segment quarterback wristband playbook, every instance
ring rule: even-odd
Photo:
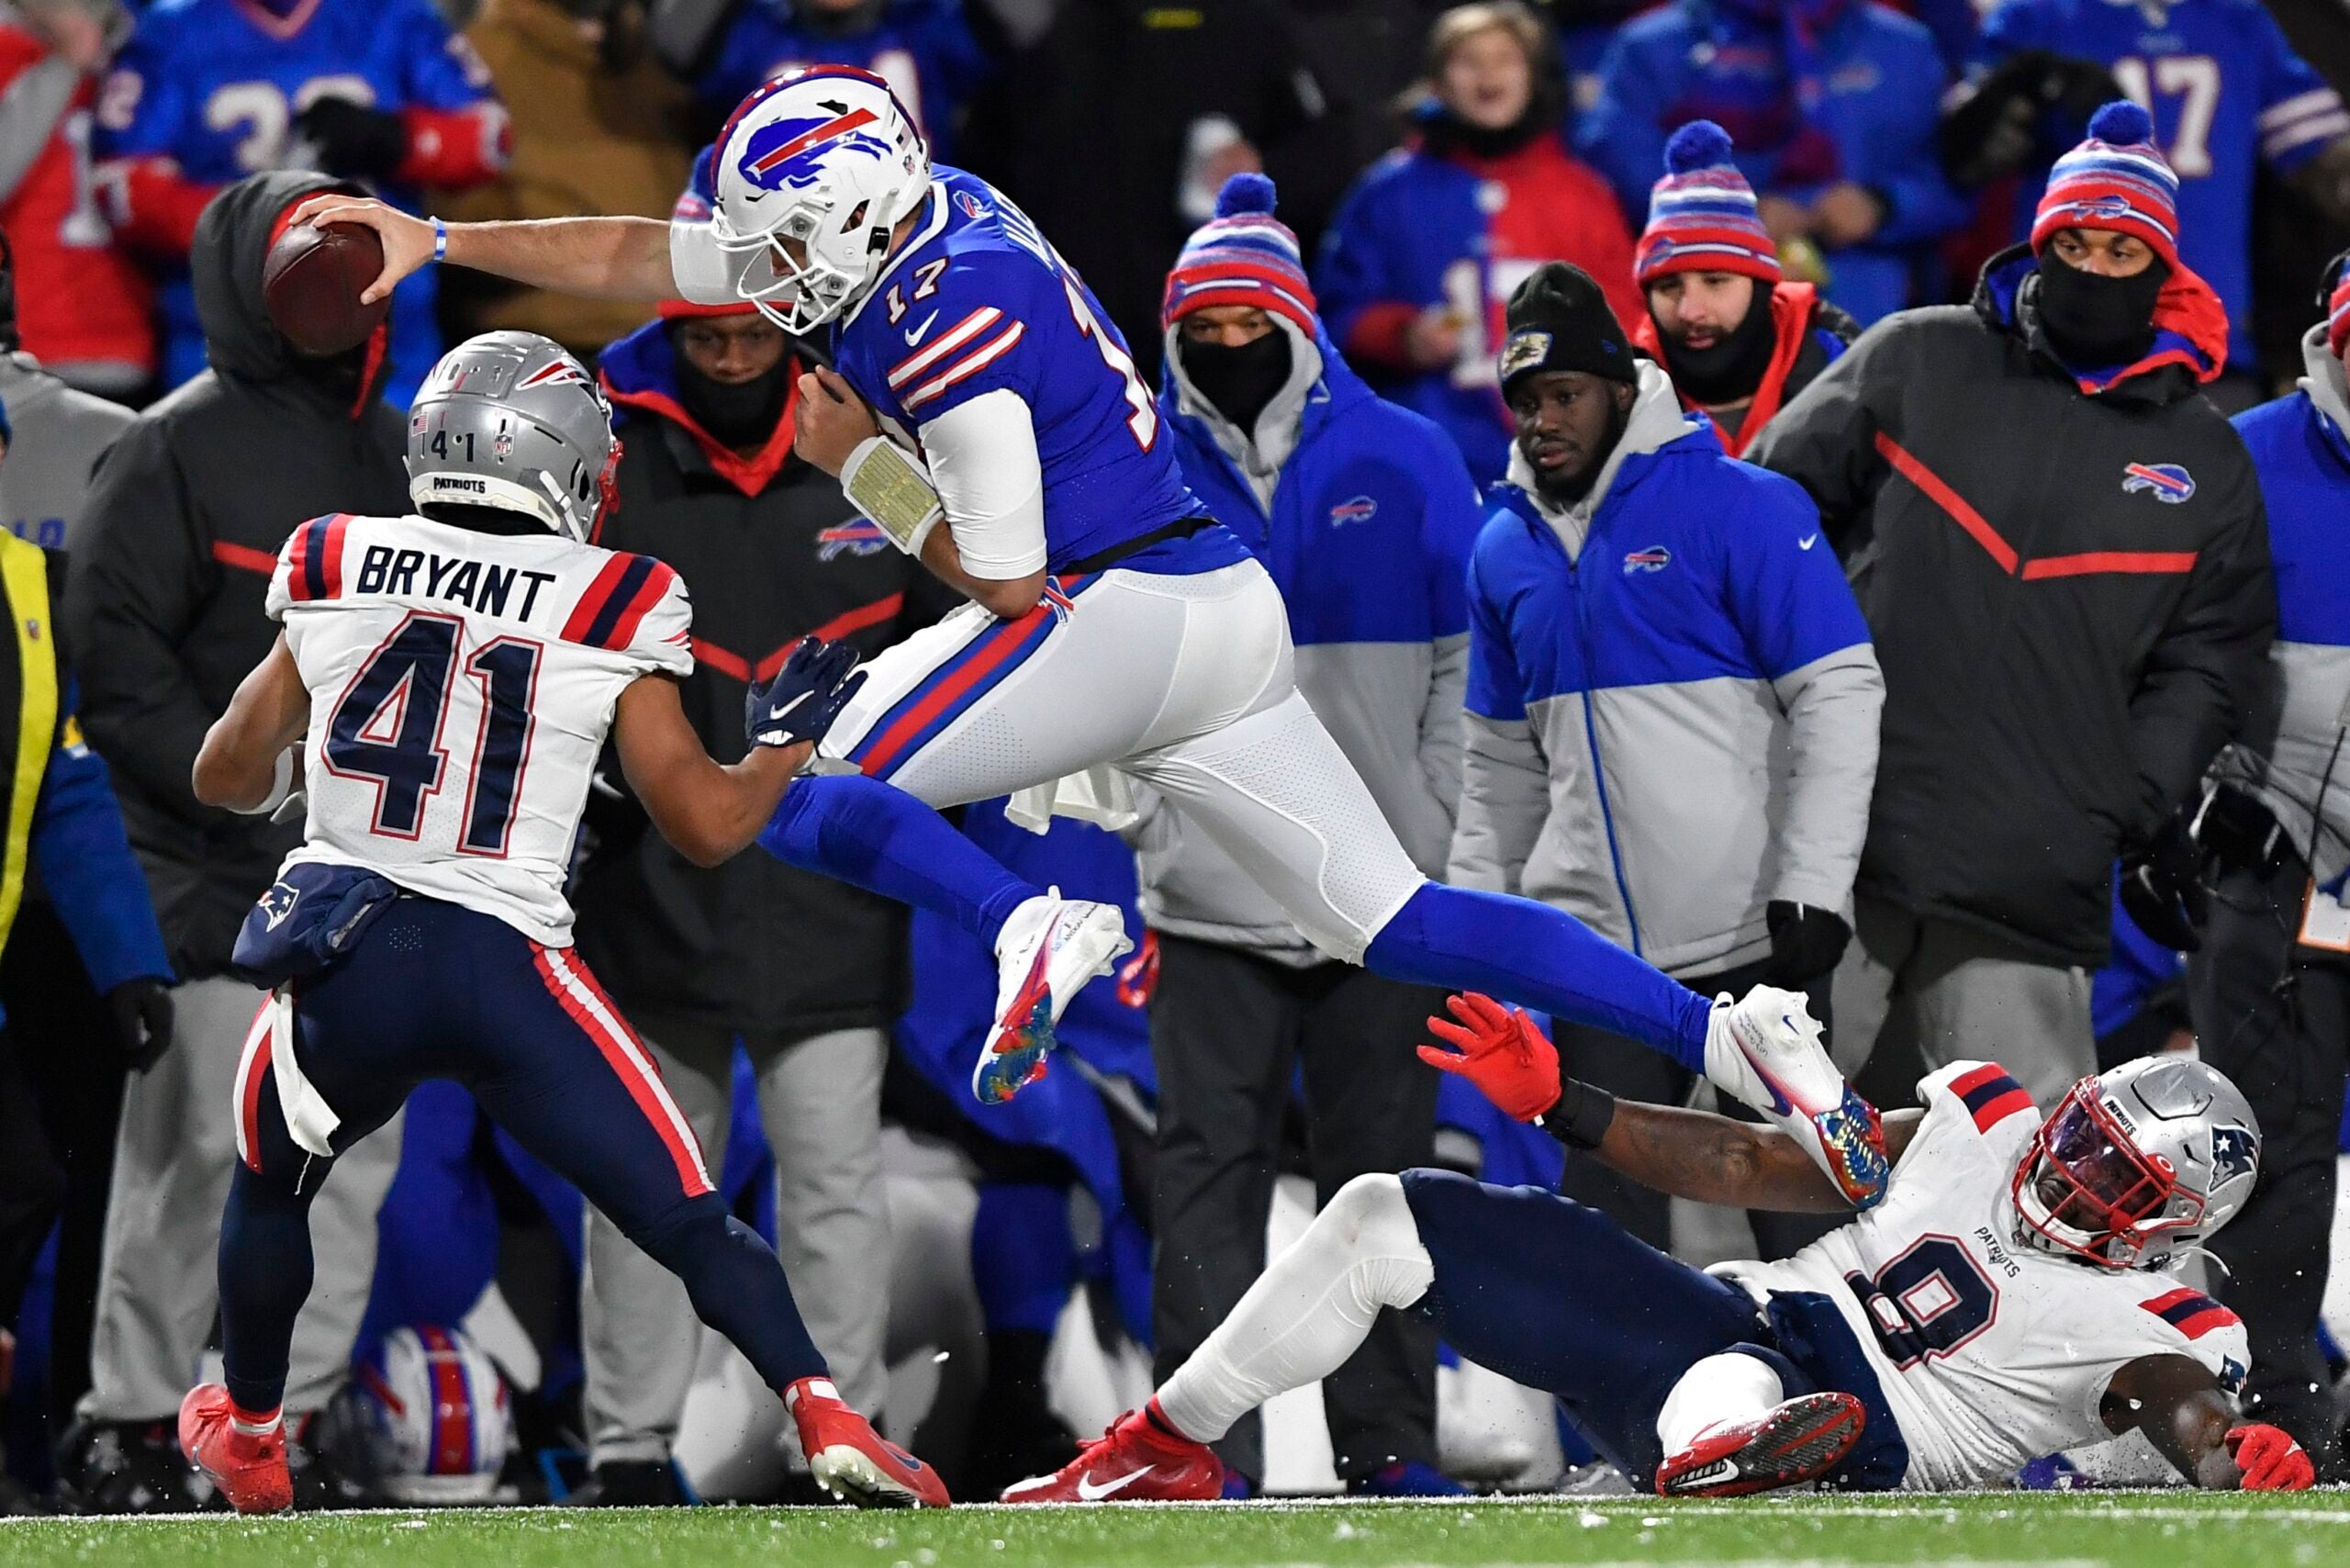
[[[930,532],[944,516],[936,492],[921,463],[886,436],[878,434],[861,441],[843,465],[839,477],[845,493],[859,512],[880,527],[895,545],[908,554],[918,557]]]
[[[1572,1078],[1561,1080],[1561,1093],[1550,1109],[1537,1116],[1532,1123],[1569,1148],[1584,1150],[1597,1149],[1615,1114],[1617,1103],[1614,1094]]]

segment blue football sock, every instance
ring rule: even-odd
[[[972,1270],[986,1332],[1025,1331],[1050,1337],[1069,1298],[1078,1275],[1078,1255],[1069,1222],[1068,1189],[1041,1182],[989,1182],[980,1185],[971,1242]]]
[[[223,1214],[218,1256],[218,1277],[224,1352],[225,1383],[237,1406],[254,1413],[276,1409],[281,1405],[295,1322],[311,1287],[314,1268],[308,1211],[319,1183],[310,1181],[303,1192],[291,1182],[260,1177],[241,1160],[234,1169],[229,1196]]]
[[[1365,955],[1365,968],[1391,979],[1457,990],[1474,990],[1648,1044],[1693,1071],[1702,1073],[1710,1002],[1599,935],[1562,911],[1526,899],[1429,883],[1424,884],[1377,934]]]
[[[789,864],[946,917],[992,946],[1002,925],[1017,905],[1045,890],[1013,875],[918,798],[860,774],[835,774],[800,778],[791,785],[759,843],[772,854]]]

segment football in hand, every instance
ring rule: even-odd
[[[305,223],[289,226],[270,249],[263,265],[263,294],[272,323],[303,353],[332,356],[363,344],[388,312],[389,297],[368,306],[359,302],[362,291],[380,274],[386,258],[376,232],[360,224],[335,224],[321,229]]]

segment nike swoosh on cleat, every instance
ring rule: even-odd
[[[1793,1103],[1775,1081],[1754,1058],[1743,1041],[1737,1041],[1738,1048],[1763,1087],[1772,1094],[1775,1112],[1781,1114],[1791,1114],[1795,1108]]]
[[[1099,1500],[1115,1494],[1148,1473],[1152,1467],[1146,1465],[1127,1474],[1097,1485],[1090,1475],[1080,1478],[1076,1490],[1080,1500],[1090,1502]]]

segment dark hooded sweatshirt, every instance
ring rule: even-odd
[[[1857,888],[1914,912],[1989,929],[2056,965],[2096,967],[2107,955],[2112,866],[2118,854],[2143,844],[2188,797],[2258,691],[2277,615],[2266,515],[2248,452],[2224,417],[2199,391],[2225,353],[2226,317],[2208,287],[2182,267],[2163,288],[2154,349],[2135,364],[2082,375],[2056,358],[2038,318],[2032,259],[2020,246],[1988,263],[1973,305],[1903,311],[1877,324],[1762,431],[1746,457],[1798,480],[1818,503],[1830,541],[1847,555],[1886,683],[1880,757]]]
[[[682,405],[669,338],[657,321],[611,345],[600,364],[624,450],[615,476],[621,502],[599,536],[606,546],[655,554],[681,576],[693,598],[695,669],[679,692],[686,715],[712,756],[730,762],[744,756],[746,679],[770,678],[793,643],[806,633],[849,640],[868,657],[944,612],[954,595],[851,508],[835,481],[792,455],[796,391],[763,452],[742,458],[706,435]],[[599,812],[598,843],[572,888],[580,950],[627,1013],[793,1039],[849,1027],[885,1027],[902,1005],[903,907],[752,850],[711,869],[688,863],[632,809]]]
[[[317,174],[276,173],[253,176],[224,189],[203,211],[192,252],[193,284],[212,367],[143,413],[103,459],[84,507],[64,612],[77,650],[83,723],[91,744],[111,765],[132,843],[143,860],[173,963],[189,979],[221,971],[246,909],[268,885],[301,827],[203,807],[192,795],[191,767],[206,732],[278,633],[263,610],[274,554],[299,522],[333,511],[395,516],[410,510],[403,466],[403,417],[377,398],[385,373],[378,331],[358,389],[336,392],[296,371],[293,349],[267,320],[260,289],[263,263],[278,216],[310,192],[357,189]]]

